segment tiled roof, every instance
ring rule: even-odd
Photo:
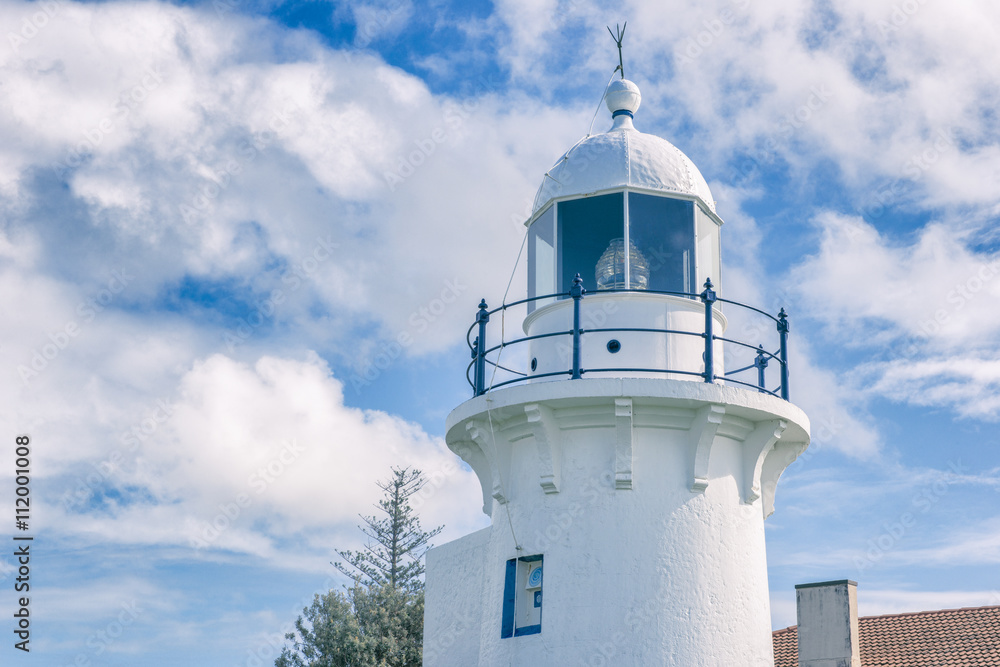
[[[797,667],[798,663],[797,638],[797,626],[791,626],[787,628],[773,632],[772,637],[775,667]]]
[[[866,617],[859,618],[859,648],[862,667],[1000,667],[1000,606],[983,607]],[[775,658],[775,667],[797,667],[797,626],[775,631],[772,636]]]

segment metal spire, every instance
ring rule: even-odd
[[[619,65],[617,69],[621,72],[621,77],[624,81],[624,73],[622,53],[622,42],[627,24],[627,20],[624,25],[619,29],[616,23],[616,29],[617,33],[611,31],[610,26],[608,26],[609,32],[615,41],[619,52]]]

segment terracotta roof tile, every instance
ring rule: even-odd
[[[982,607],[865,617],[859,618],[859,638],[862,667],[1000,667],[1000,606]],[[775,667],[797,667],[797,626],[775,631],[772,636],[775,658]]]

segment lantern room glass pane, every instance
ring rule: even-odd
[[[528,298],[556,293],[556,276],[557,262],[554,217],[555,206],[551,206],[530,225],[528,240]],[[528,312],[530,312],[550,301],[550,299],[528,302]]]
[[[699,205],[696,209],[697,222],[698,270],[697,289],[701,290],[706,279],[710,278],[717,291],[721,289],[720,227]]]
[[[572,288],[574,276],[579,273],[588,292],[597,291],[596,271],[598,263],[614,239],[624,239],[624,193],[609,194],[559,202],[557,206],[557,232],[559,253],[558,258],[558,291],[565,292]]]
[[[656,291],[692,292],[695,276],[695,264],[694,260],[695,238],[694,202],[652,195],[629,193],[629,240],[645,260],[649,270],[648,289]]]

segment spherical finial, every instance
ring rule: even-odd
[[[639,89],[636,84],[626,79],[613,80],[606,91],[605,99],[608,109],[612,112],[613,116],[618,114],[618,112],[624,112],[631,116],[638,110],[641,102],[641,95]]]

